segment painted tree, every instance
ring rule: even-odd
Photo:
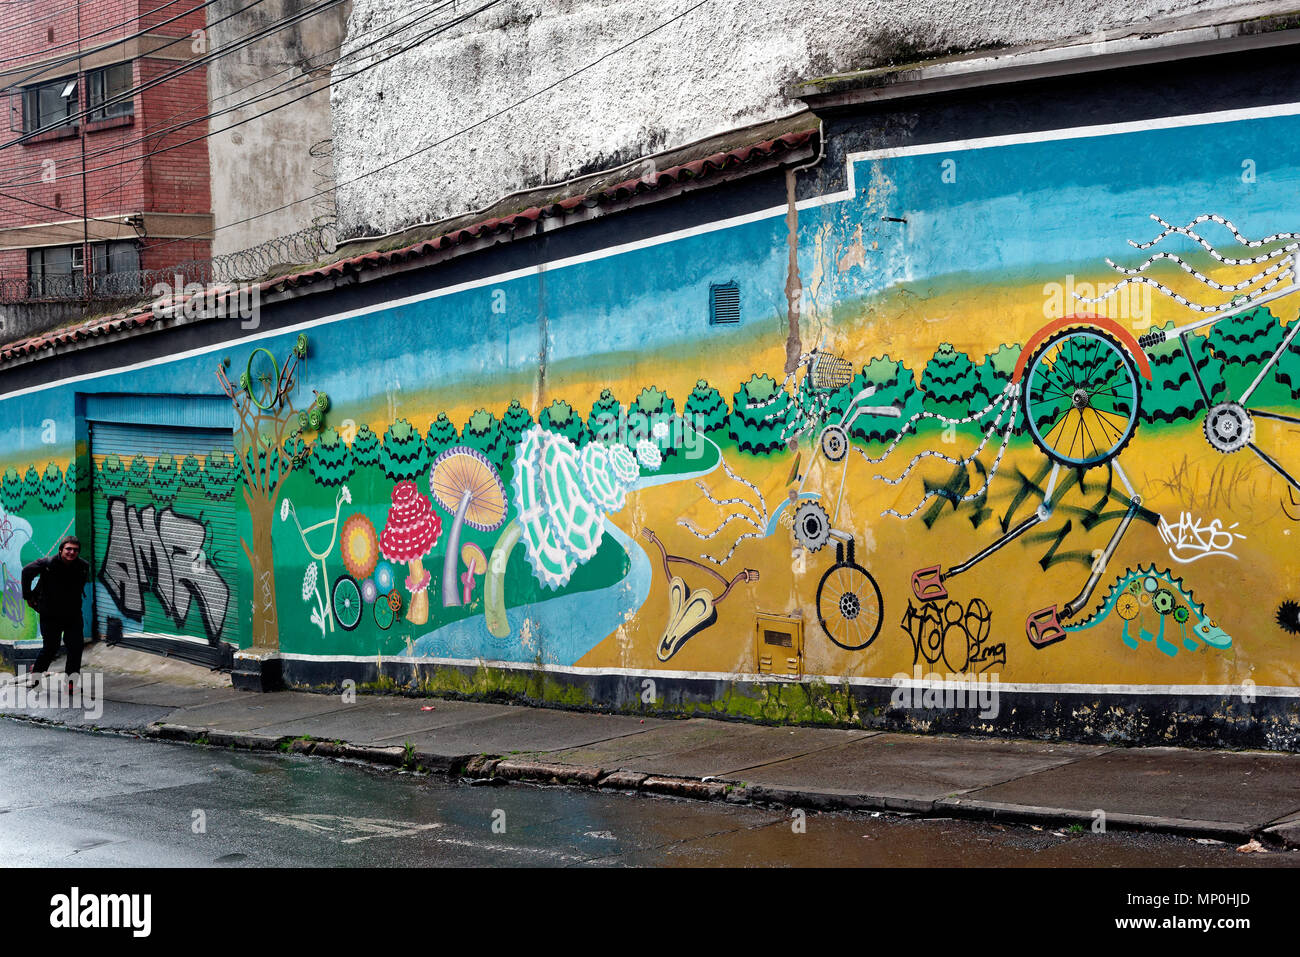
[[[68,467],[64,475],[64,483],[66,491],[75,495],[79,491],[78,487],[79,481],[79,473],[75,458],[69,462]]]
[[[1265,307],[1261,306],[1221,321],[1212,326],[1206,339],[1216,358],[1222,361],[1228,394],[1238,396],[1255,379],[1262,364],[1269,359],[1285,337],[1286,331],[1277,318]],[[1289,399],[1289,382],[1283,383],[1275,374],[1267,376],[1253,396],[1252,402],[1266,406],[1270,403]]]
[[[983,402],[977,401],[981,393],[978,373],[966,354],[957,350],[949,343],[942,343],[927,364],[921,376],[921,387],[924,392],[923,403],[926,409],[948,417],[961,418],[977,412],[987,404],[987,399]]]
[[[912,417],[923,410],[922,395],[917,388],[914,371],[885,355],[871,359],[847,386],[842,387],[831,396],[830,405],[833,420],[842,420],[853,398],[868,387],[875,387],[875,392],[866,404],[876,406],[894,406],[902,411],[898,418],[868,415],[859,416],[852,429],[852,437],[867,442],[892,440]]]
[[[1151,380],[1142,379],[1141,419],[1148,422],[1171,422],[1197,419],[1205,410],[1204,402],[1191,371],[1191,367],[1178,338],[1147,349],[1152,375]],[[1195,361],[1203,383],[1212,400],[1216,400],[1227,392],[1223,361],[1211,354],[1207,346],[1207,337],[1193,334],[1188,336],[1191,357]],[[1172,322],[1164,327],[1173,328]]]
[[[737,442],[740,450],[754,454],[767,455],[784,448],[787,440],[793,432],[792,424],[797,415],[797,407],[794,399],[771,376],[755,374],[734,394],[731,413],[728,420],[730,437]]]
[[[584,446],[590,437],[583,421],[568,402],[557,398],[539,416],[538,425],[547,430],[566,437],[578,447]]]
[[[727,404],[721,393],[704,379],[699,379],[686,401],[684,411],[687,419],[699,432],[709,432],[722,428],[726,423],[728,412]]]
[[[352,455],[357,467],[364,467],[378,464],[380,453],[380,442],[378,437],[367,424],[362,424],[354,436],[351,446]]]
[[[1279,357],[1274,373],[1275,381],[1283,389],[1282,394],[1288,395],[1290,399],[1300,399],[1300,335],[1292,341],[1291,346]]]
[[[148,460],[142,453],[137,453],[131,460],[127,473],[128,482],[131,487],[141,489],[148,487],[150,467]]]
[[[241,538],[241,545],[251,566],[253,587],[252,643],[255,648],[276,650],[279,646],[279,634],[272,532],[279,493],[293,466],[285,447],[286,438],[298,431],[298,412],[291,397],[297,386],[296,375],[300,360],[306,356],[308,344],[306,334],[300,334],[289,355],[279,364],[266,348],[255,349],[236,386],[227,377],[224,363],[215,370],[219,382],[232,403],[237,417],[238,466],[243,478],[242,493],[249,515],[252,541]],[[271,368],[262,368],[254,375],[254,361],[264,355]]]
[[[62,472],[56,464],[52,462],[47,464],[46,468],[41,476],[37,496],[39,501],[47,510],[56,511],[60,509],[66,500],[67,491]]]
[[[188,453],[182,461],[179,471],[181,483],[185,488],[196,489],[202,488],[204,484],[204,478],[201,466],[197,456]]]
[[[454,425],[445,413],[439,414],[436,420],[430,424],[425,441],[429,461],[431,461],[444,451],[460,443],[460,438]]]
[[[681,420],[676,417],[676,406],[674,400],[657,387],[649,386],[641,391],[628,409],[627,443],[634,447],[641,441],[649,441],[658,447],[664,457],[674,455],[681,444]],[[655,425],[661,426],[657,431]]]
[[[623,407],[609,388],[603,388],[599,396],[593,405],[587,420],[587,426],[594,439],[606,443],[619,440],[620,421],[623,413]]]
[[[1001,344],[996,352],[986,354],[983,361],[977,368],[980,396],[977,400],[982,399],[972,413],[986,406],[1003,393],[1010,381],[1022,350],[1020,344]],[[1014,409],[1009,409],[1000,422],[1000,426],[1004,426],[1008,420],[1007,416],[1014,414]],[[985,420],[990,421],[998,414],[996,409],[989,412]]]
[[[38,473],[34,466],[29,466],[24,476],[23,483],[24,494],[29,501],[37,497],[40,487],[40,473]]]
[[[6,512],[18,512],[27,501],[27,497],[22,478],[14,468],[8,468],[0,481],[0,498],[3,502]]]
[[[120,457],[115,453],[111,453],[105,457],[98,470],[99,483],[110,495],[122,493],[128,485],[127,470]]]
[[[214,451],[205,457],[202,473],[204,489],[209,498],[220,501],[228,498],[232,495],[239,478],[233,457]]]
[[[533,425],[533,419],[528,409],[522,406],[520,401],[516,398],[511,400],[510,404],[503,416],[501,425],[504,438],[508,448],[512,450],[516,446],[524,432]]]
[[[483,408],[473,413],[462,431],[462,444],[483,453],[496,469],[501,469],[510,451],[510,447],[506,443],[500,424],[492,414]]]
[[[173,456],[167,453],[163,453],[158,456],[151,469],[150,488],[155,501],[162,504],[168,504],[175,500],[180,484],[180,475]]]
[[[329,487],[341,485],[349,479],[355,470],[353,455],[347,444],[343,442],[337,430],[333,428],[325,428],[320,433],[312,448],[312,453],[308,459],[309,470],[316,482],[323,486]]]
[[[426,471],[429,463],[428,451],[418,430],[405,419],[399,419],[391,425],[385,433],[379,459],[380,466],[388,478],[397,482],[413,480]]]

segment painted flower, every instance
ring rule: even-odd
[[[371,521],[363,513],[353,513],[343,524],[340,536],[341,556],[348,573],[359,580],[369,577],[374,570],[379,558],[379,542],[377,534]]]
[[[353,502],[348,486],[344,485],[341,491],[344,502],[349,505]]]
[[[360,588],[362,599],[366,605],[373,605],[378,597],[379,591],[373,578],[367,578],[362,583]]]
[[[280,514],[281,521],[286,521],[288,517],[290,506],[291,505],[290,500],[287,498],[281,501]]]
[[[637,445],[636,456],[641,466],[650,471],[655,471],[659,469],[662,463],[662,454],[659,448],[652,442],[648,440],[640,440]]]
[[[318,574],[318,570],[315,563],[309,563],[305,569],[302,591],[302,596],[304,601],[309,601],[316,589]]]

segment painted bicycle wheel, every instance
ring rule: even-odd
[[[1111,336],[1092,328],[1065,329],[1048,339],[1029,360],[1023,382],[1022,399],[1025,418],[1032,440],[1055,462],[1072,467],[1087,468],[1105,464],[1119,453],[1132,437],[1138,423],[1141,389],[1136,365],[1130,353]]]
[[[393,625],[395,618],[395,613],[387,600],[387,596],[380,596],[379,600],[375,601],[373,608],[373,615],[376,625],[382,630],[386,631]]]
[[[823,576],[817,589],[817,605],[819,620],[824,631],[833,643],[847,650],[859,650],[868,646],[877,636],[881,628],[882,598],[877,584],[870,574],[859,565],[850,562],[832,565]]]
[[[360,622],[363,606],[361,592],[356,580],[349,575],[344,574],[338,577],[334,583],[331,598],[333,612],[339,625],[346,631],[354,630]]]

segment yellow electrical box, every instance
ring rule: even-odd
[[[803,672],[803,624],[800,618],[761,614],[756,617],[755,656],[757,674],[772,674],[796,678],[801,677]]]

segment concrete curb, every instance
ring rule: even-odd
[[[1013,823],[1036,824],[1042,826],[1081,826],[1090,830],[1097,819],[1092,812],[1074,809],[1010,804],[952,797],[934,802],[935,811],[955,817]],[[1195,820],[1158,816],[1107,812],[1104,817],[1105,829],[1175,834],[1180,836],[1211,838],[1228,842],[1244,843],[1254,837],[1261,836],[1262,828],[1231,822]]]
[[[753,784],[738,780],[668,776],[630,770],[566,764],[484,754],[457,756],[439,755],[398,746],[366,746],[335,740],[268,735],[250,731],[229,731],[160,721],[132,734],[141,737],[180,743],[358,761],[374,765],[462,777],[476,783],[537,783],[645,793],[697,800],[829,811],[865,811],[1034,825],[1047,828],[1079,826],[1092,830],[1093,813],[1076,809],[999,803],[954,795],[933,801],[897,795],[847,792]],[[1287,821],[1253,825],[1136,814],[1106,813],[1106,829],[1168,834],[1243,844],[1253,838],[1276,848],[1300,850],[1300,822]],[[38,723],[56,724],[36,718],[20,718]],[[99,730],[69,726],[72,730]]]

